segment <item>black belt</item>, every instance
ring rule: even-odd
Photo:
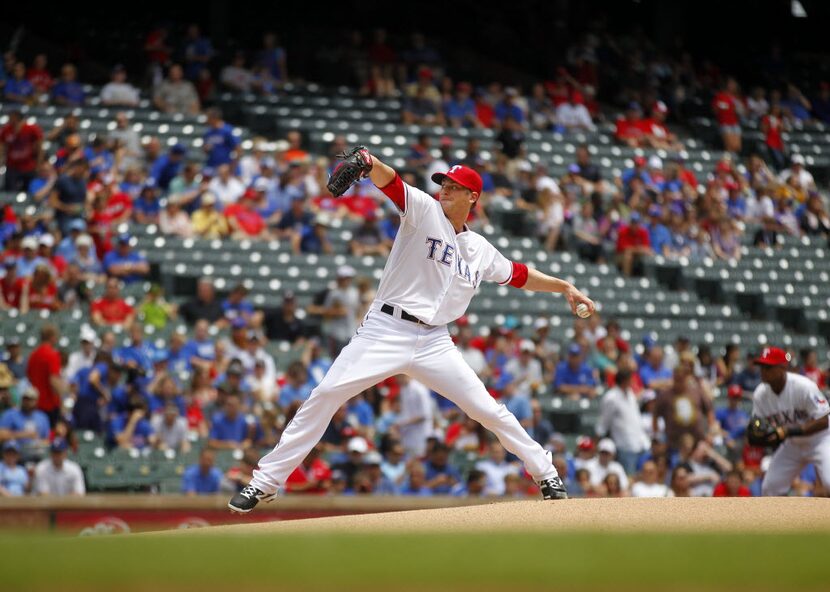
[[[401,319],[409,321],[418,324],[427,325],[423,321],[401,309]],[[384,313],[394,317],[394,307],[389,304],[383,304],[380,310]]]

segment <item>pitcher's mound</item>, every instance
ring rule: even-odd
[[[220,534],[268,534],[330,531],[345,533],[370,532],[465,532],[488,531],[536,531],[553,532],[567,530],[600,531],[687,532],[781,532],[830,531],[830,499],[822,498],[668,498],[660,499],[625,498],[621,499],[576,499],[550,502],[538,501],[515,501],[463,507],[342,516],[278,522],[221,526],[182,532]]]

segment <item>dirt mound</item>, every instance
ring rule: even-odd
[[[830,531],[830,499],[808,498],[673,498],[659,499],[625,498],[621,499],[577,499],[553,502],[535,501],[515,501],[463,507],[356,515],[290,521],[222,526],[186,531],[175,531],[175,535],[196,533],[211,534],[270,534],[330,531],[347,532],[406,532],[555,531],[568,530],[622,532],[785,532]]]

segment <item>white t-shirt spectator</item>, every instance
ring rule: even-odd
[[[632,485],[631,492],[632,497],[652,498],[663,497],[673,497],[673,492],[664,484],[659,483],[649,484],[642,482],[637,482]]]
[[[541,363],[535,358],[531,358],[526,365],[522,365],[518,358],[512,358],[505,366],[505,371],[513,377],[512,385],[516,394],[530,398],[534,395],[532,387],[534,383],[538,385],[542,384],[543,380]]]
[[[34,492],[38,495],[66,496],[71,495],[85,495],[86,491],[83,474],[79,465],[73,461],[64,458],[61,468],[56,468],[51,459],[47,458],[38,463],[35,469],[34,486]]]
[[[223,207],[236,203],[245,191],[245,188],[241,181],[235,177],[232,176],[228,178],[227,182],[223,182],[221,178],[215,177],[209,182],[209,191],[215,195]]]
[[[103,87],[100,94],[101,102],[106,105],[125,106],[137,106],[140,99],[138,89],[127,83],[110,82]]]
[[[593,130],[594,126],[589,112],[585,106],[581,104],[573,104],[565,102],[558,106],[556,112],[556,118],[557,124],[566,128],[569,130],[574,129],[582,129]]]
[[[162,443],[169,449],[178,451],[186,440],[188,432],[188,423],[186,418],[182,417],[177,417],[172,425],[167,425],[163,413],[158,413],[152,417],[151,422],[154,432]]]
[[[221,70],[220,78],[222,84],[232,89],[243,92],[249,92],[253,78],[251,72],[244,68],[228,65]]]
[[[505,462],[498,464],[490,459],[485,459],[476,463],[476,468],[484,473],[486,477],[486,484],[484,490],[484,495],[491,495],[500,496],[505,494],[505,477],[509,475],[520,475],[518,467],[512,464]]]
[[[431,435],[433,424],[433,404],[429,391],[423,384],[410,378],[408,384],[401,387],[400,394],[401,408],[398,421],[402,424],[400,428],[401,443],[408,457],[420,458],[425,454],[427,438]],[[421,418],[417,422],[409,423],[417,418]]]
[[[621,489],[626,490],[629,483],[628,478],[621,464],[616,461],[611,461],[605,466],[601,465],[598,456],[585,463],[585,468],[589,471],[591,484],[596,487],[602,484],[606,476],[610,473],[615,473],[619,478]]]
[[[602,397],[600,405],[600,417],[595,428],[598,436],[609,434],[619,449],[631,452],[641,452],[647,450],[650,446],[650,440],[643,427],[640,419],[641,415],[637,398],[633,391],[629,388],[624,392],[620,387],[613,387]]]

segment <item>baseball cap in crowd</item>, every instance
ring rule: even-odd
[[[633,159],[635,166],[645,166],[647,162],[646,158],[643,156],[635,156],[635,158]]]
[[[568,351],[567,349],[569,355],[579,355],[583,352],[581,346],[577,343],[571,343],[568,348]]]
[[[357,453],[364,454],[368,451],[368,444],[364,438],[359,436],[355,436],[348,441],[347,448],[349,452],[353,452]]]
[[[641,111],[641,108],[638,102],[634,101],[633,101],[628,104],[627,109],[630,111]]]
[[[336,274],[336,278],[350,278],[355,277],[356,273],[355,269],[351,266],[347,265],[342,265],[337,269]]]
[[[445,173],[436,172],[431,176],[431,180],[439,186],[446,177],[473,192],[481,193],[483,182],[479,174],[472,169],[463,165],[455,165]]]
[[[187,150],[185,146],[181,143],[177,143],[171,147],[170,152],[173,154],[181,155],[186,154]]]
[[[259,177],[254,181],[253,186],[254,191],[266,191],[270,188],[270,184],[269,180],[263,177]]]
[[[69,222],[68,227],[70,231],[84,232],[88,229],[85,221],[81,219],[74,219]]]
[[[580,169],[581,170],[579,165],[575,163],[568,165],[568,172],[572,174],[576,174],[580,173]]]
[[[118,242],[122,244],[127,244],[131,241],[132,237],[131,234],[124,232],[126,233],[121,233],[118,237]]]
[[[648,212],[649,216],[654,217],[660,217],[662,214],[662,208],[657,205],[653,205],[649,208]]]
[[[30,249],[35,250],[38,246],[38,240],[35,236],[29,235],[23,238],[21,245],[23,249]]]
[[[216,197],[213,193],[209,192],[204,192],[201,197],[201,201],[202,205],[215,205],[216,201]]]
[[[88,325],[83,325],[80,330],[80,341],[84,341],[89,342],[95,344],[97,341],[97,335],[95,331]]]
[[[38,391],[28,380],[22,379],[18,385],[18,389],[21,398],[29,398],[38,399]]]
[[[57,438],[52,441],[50,448],[50,452],[54,453],[58,453],[66,451],[68,449],[68,445],[67,441],[63,438]]]
[[[736,384],[733,384],[728,387],[727,393],[728,397],[733,398],[742,398],[742,389],[740,385]]]
[[[652,155],[649,159],[648,163],[650,168],[657,169],[662,169],[663,165],[662,159],[656,155]]]
[[[603,438],[598,442],[597,447],[598,452],[605,452],[614,455],[616,454],[616,447],[614,442],[609,438]]]
[[[805,159],[803,155],[799,154],[796,154],[792,156],[791,161],[792,164],[804,165],[805,163]]]
[[[77,247],[81,247],[85,246],[87,247],[91,247],[93,243],[91,236],[87,234],[83,234],[78,236],[75,242]]]
[[[237,329],[244,328],[248,325],[244,318],[240,317],[235,317],[231,322],[231,326],[233,329]]]
[[[640,397],[640,403],[645,404],[655,400],[657,397],[656,391],[652,389],[645,389],[642,393]]]
[[[547,318],[543,317],[542,317],[535,319],[533,326],[535,330],[538,330],[549,326],[549,322]]]
[[[788,365],[791,360],[791,356],[782,349],[775,347],[768,347],[763,349],[761,355],[753,360],[758,364],[771,366],[782,365]]]
[[[520,344],[520,352],[535,352],[535,345],[532,340],[527,339],[523,339]]]
[[[383,460],[381,455],[376,451],[370,451],[364,456],[363,461],[364,465],[380,465]]]
[[[49,248],[53,247],[55,242],[54,237],[50,234],[42,234],[39,239],[39,245],[49,247]]]
[[[18,443],[14,440],[9,440],[4,443],[3,448],[3,452],[12,451],[20,453],[20,447]]]
[[[244,374],[244,368],[241,361],[237,359],[233,359],[229,364],[227,369],[226,374],[231,375],[240,375]]]
[[[659,100],[654,103],[653,107],[652,107],[654,111],[662,113],[666,113],[668,112],[668,108],[666,104],[662,101],[659,101]]]
[[[580,436],[577,440],[576,445],[577,449],[585,451],[589,451],[593,450],[595,446],[593,441],[590,437],[586,436]]]
[[[637,223],[641,221],[641,217],[639,213],[635,211],[630,214],[630,222],[633,223]]]

